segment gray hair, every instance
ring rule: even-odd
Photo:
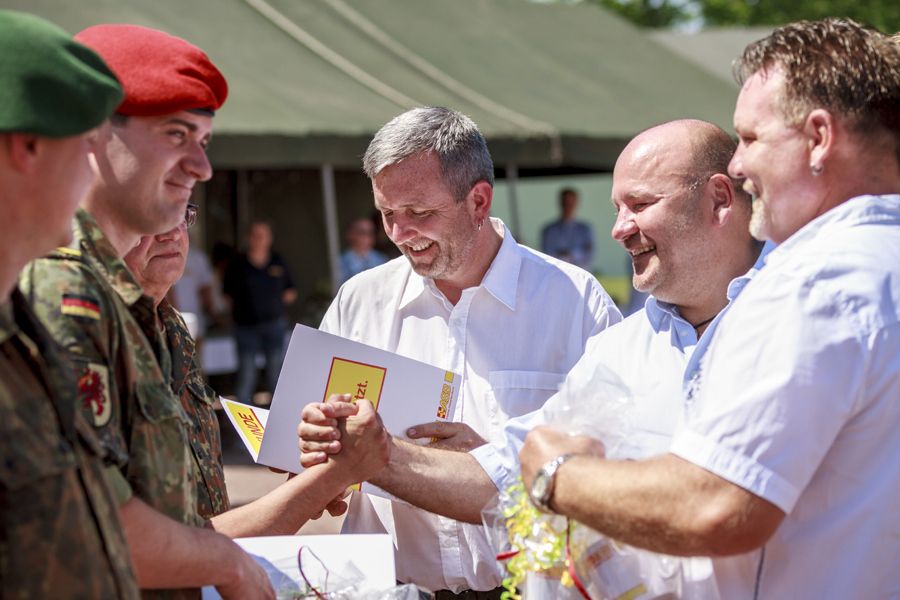
[[[483,180],[494,186],[493,164],[484,138],[473,121],[461,113],[444,107],[424,107],[410,110],[392,119],[378,131],[369,145],[363,159],[363,170],[371,180],[384,169],[414,155],[430,152],[434,152],[440,161],[443,181],[457,201],[461,202],[476,183]]]

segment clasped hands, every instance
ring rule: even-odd
[[[352,475],[355,482],[366,481],[376,476],[389,462],[392,440],[370,402],[366,400],[352,403],[350,394],[334,394],[322,403],[312,403],[305,406],[302,412],[302,419],[297,429],[302,467],[308,468],[331,461],[337,463],[335,467],[346,471],[348,476]],[[413,426],[405,432],[409,439],[430,439],[428,446],[448,450],[465,452],[487,442],[466,424],[436,421]],[[333,514],[342,514],[346,509],[346,504],[341,497],[329,504],[328,511]]]

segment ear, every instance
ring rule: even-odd
[[[824,167],[826,162],[833,152],[835,142],[836,124],[833,116],[826,109],[815,109],[809,113],[803,125],[803,132],[807,137],[810,156],[810,168],[819,167]]]
[[[12,166],[17,170],[26,174],[30,174],[35,171],[39,155],[42,148],[42,142],[41,137],[33,134],[19,133],[10,133],[5,136],[5,142]]]
[[[473,185],[467,196],[466,201],[476,220],[482,220],[489,217],[492,200],[493,188],[487,181],[482,180]]]
[[[719,225],[724,225],[727,221],[733,209],[736,196],[732,180],[724,174],[720,173],[716,173],[710,177],[706,184],[706,193],[712,201],[714,221]]]

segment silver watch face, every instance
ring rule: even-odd
[[[531,492],[531,498],[542,505],[548,490],[548,486],[551,480],[543,470],[542,470],[537,473],[532,485]]]

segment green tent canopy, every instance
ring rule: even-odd
[[[156,0],[3,0],[4,6],[38,14],[73,32],[101,22],[127,22],[158,28],[188,39],[207,51],[229,80],[231,95],[216,119],[216,138],[209,152],[216,168],[298,168],[329,164],[336,168],[358,168],[368,140],[382,124],[409,107],[424,105],[446,105],[470,115],[485,133],[497,166],[512,164],[523,170],[566,169],[610,170],[620,149],[638,130],[679,117],[702,118],[729,128],[735,94],[734,87],[654,41],[646,33],[596,6],[584,3],[548,3],[517,0]]]

